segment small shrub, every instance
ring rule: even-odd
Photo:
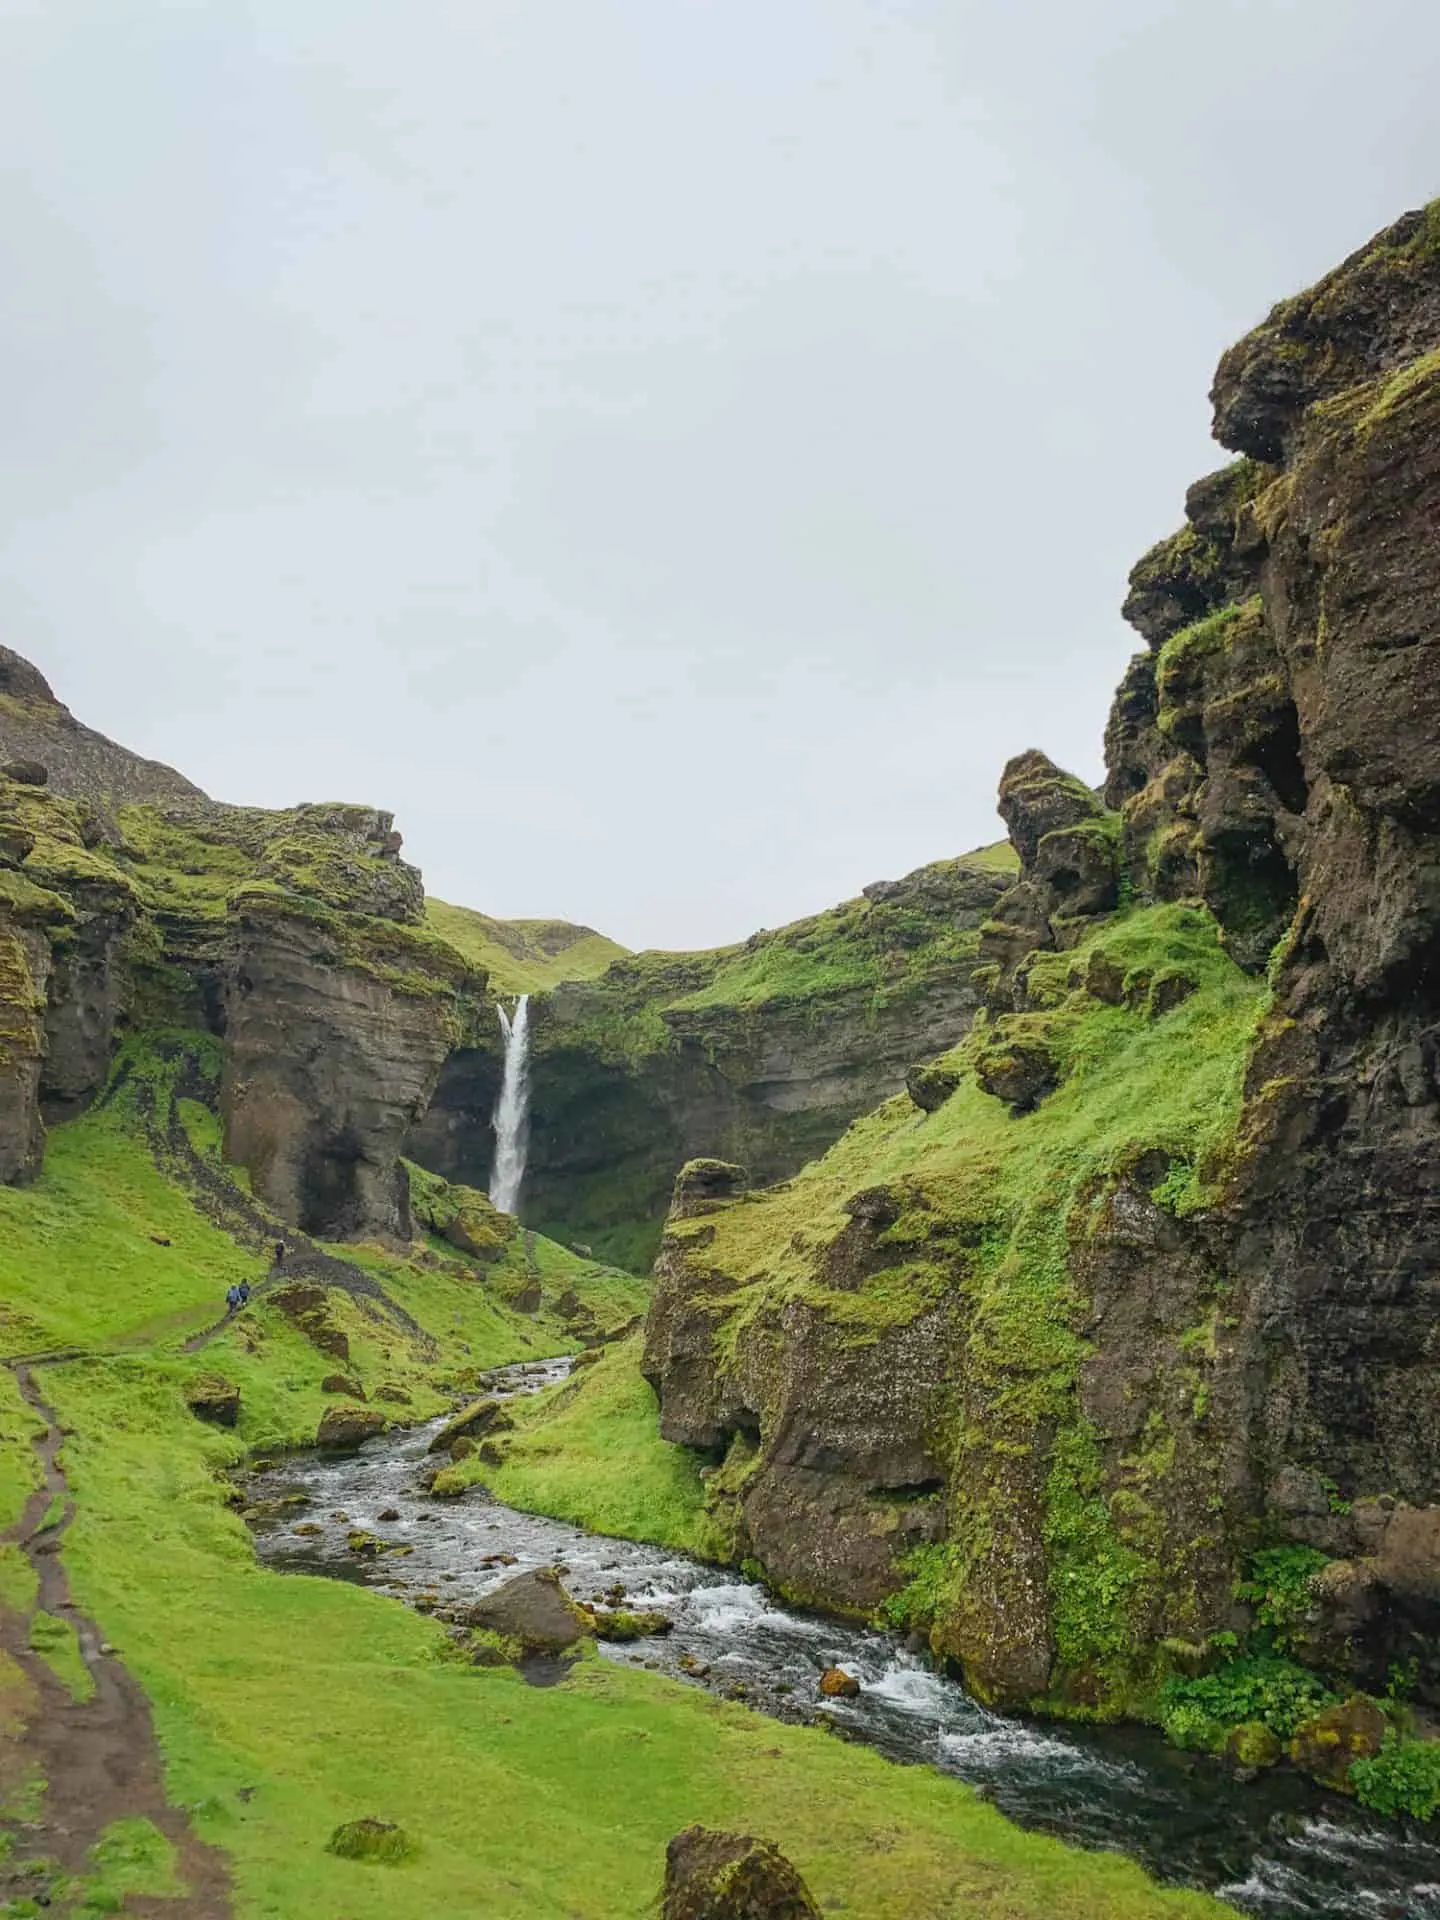
[[[1440,1811],[1440,1742],[1421,1741],[1391,1734],[1377,1755],[1356,1760],[1349,1770],[1349,1781],[1361,1803],[1373,1810],[1391,1816],[1407,1815],[1425,1821]]]
[[[1290,1661],[1265,1654],[1237,1658],[1213,1673],[1194,1679],[1172,1678],[1162,1690],[1160,1703],[1162,1724],[1168,1738],[1176,1745],[1196,1745],[1197,1716],[1208,1718],[1223,1729],[1249,1722],[1262,1723],[1283,1740],[1293,1736],[1302,1722],[1335,1699],[1318,1676]],[[1179,1727],[1189,1738],[1178,1739],[1171,1725]]]
[[[1285,1546],[1258,1551],[1251,1559],[1251,1578],[1236,1585],[1236,1597],[1254,1607],[1257,1639],[1281,1655],[1294,1652],[1311,1610],[1310,1583],[1312,1576],[1328,1563],[1328,1555],[1307,1546]]]

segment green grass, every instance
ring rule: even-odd
[[[462,1479],[484,1481],[500,1499],[522,1509],[541,1512],[606,1534],[667,1545],[705,1557],[718,1557],[721,1544],[705,1511],[700,1458],[687,1449],[668,1445],[660,1439],[656,1398],[637,1370],[641,1344],[638,1336],[611,1349],[567,1383],[515,1408],[516,1432],[506,1437],[504,1464],[495,1468],[471,1459],[460,1468]]]
[[[81,1654],[76,1628],[70,1621],[43,1611],[35,1611],[30,1620],[29,1643],[31,1650],[48,1665],[75,1701],[85,1702],[94,1696],[95,1684]]]
[[[427,924],[474,965],[488,973],[490,992],[503,995],[544,992],[566,981],[595,979],[615,960],[624,956],[627,950],[604,935],[565,922],[537,920],[501,921],[469,908],[451,905],[431,898],[426,903]]]
[[[13,1375],[6,1369],[0,1369],[0,1531],[6,1530],[18,1521],[28,1500],[41,1484],[39,1464],[32,1446],[33,1436],[44,1428],[23,1399]]]
[[[18,1326],[57,1346],[82,1339],[109,1352],[45,1368],[45,1390],[67,1430],[65,1461],[78,1509],[63,1551],[77,1601],[116,1645],[151,1699],[170,1795],[234,1864],[237,1920],[290,1920],[309,1912],[365,1920],[416,1920],[483,1907],[498,1920],[633,1920],[657,1895],[667,1839],[692,1820],[768,1834],[796,1860],[823,1905],[869,1920],[977,1915],[989,1920],[1146,1920],[1223,1911],[1202,1895],[1156,1888],[1134,1864],[1021,1832],[959,1784],[923,1768],[900,1768],[815,1730],[779,1725],[693,1689],[589,1657],[557,1688],[531,1689],[513,1672],[457,1667],[439,1625],[371,1590],[262,1570],[228,1497],[227,1474],[250,1451],[308,1435],[325,1403],[317,1382],[334,1365],[262,1300],[197,1355],[178,1352],[179,1337],[248,1258],[154,1169],[121,1101],[54,1133],[52,1163],[32,1191],[0,1190],[0,1290]],[[438,1352],[340,1298],[333,1305],[366,1378],[404,1379],[419,1413],[444,1402],[444,1383],[543,1338],[542,1328],[495,1312],[475,1280],[372,1251],[358,1255],[430,1330]],[[685,1458],[661,1449],[622,1355],[609,1356],[569,1405],[576,1451],[594,1457],[592,1504],[617,1525],[677,1530],[699,1515]],[[127,1885],[157,1890],[172,1865],[152,1836],[128,1829],[105,1836],[83,1896],[98,1911]],[[384,1870],[336,1858],[325,1846],[337,1825],[368,1816],[399,1823],[417,1845],[412,1861]],[[235,1380],[243,1394],[239,1429],[229,1433],[195,1421],[184,1404],[185,1384],[202,1371]],[[527,1452],[525,1427],[513,1472],[548,1473],[542,1446]]]
[[[1034,1112],[1015,1116],[966,1072],[956,1093],[928,1117],[901,1096],[855,1124],[827,1154],[773,1192],[750,1196],[675,1232],[679,1240],[704,1232],[703,1265],[735,1278],[716,1354],[727,1365],[756,1319],[796,1299],[819,1311],[848,1340],[861,1344],[948,1294],[965,1302],[966,1418],[949,1415],[943,1444],[957,1455],[993,1463],[975,1477],[992,1490],[962,1502],[954,1537],[917,1568],[911,1620],[935,1629],[937,1646],[954,1653],[973,1643],[967,1610],[973,1574],[1004,1532],[1008,1464],[1043,1444],[1050,1458],[1044,1493],[1052,1625],[1063,1668],[1093,1664],[1106,1680],[1108,1712],[1139,1705],[1125,1676],[1147,1659],[1142,1622],[1160,1584],[1185,1592],[1186,1567],[1157,1562],[1145,1494],[1168,1458],[1165,1435],[1127,1464],[1124,1515],[1104,1485],[1094,1438],[1078,1415],[1074,1383],[1086,1348],[1077,1330],[1070,1245],[1117,1178],[1149,1156],[1169,1156],[1157,1200],[1182,1216],[1208,1203],[1219,1189],[1239,1116],[1245,1059],[1265,992],[1223,953],[1213,921],[1201,909],[1163,905],[1111,920],[1081,949],[1036,960],[1029,977],[1036,1012],[1009,1019],[1008,1028],[1037,1034],[1056,1060],[1061,1083]],[[885,1236],[895,1262],[855,1288],[835,1291],[817,1275],[816,1256],[846,1227],[849,1196],[883,1184],[901,1196],[900,1218]],[[1123,983],[1128,1005],[1105,1005],[1076,984],[1100,958]],[[1159,1019],[1145,1011],[1156,984],[1178,973],[1195,985],[1190,997]],[[1204,1391],[1204,1354],[1177,1353],[1176,1367],[1193,1371],[1195,1395]],[[962,1070],[990,1040],[981,1028],[951,1058]]]
[[[242,1524],[223,1506],[215,1475],[236,1444],[187,1420],[155,1369],[138,1357],[54,1369],[51,1388],[76,1435],[70,1446],[81,1513],[67,1555],[80,1600],[116,1638],[154,1703],[174,1796],[199,1809],[199,1828],[233,1858],[241,1920],[341,1911],[354,1920],[425,1920],[438,1911],[469,1911],[483,1887],[486,1913],[532,1920],[582,1913],[592,1920],[632,1920],[657,1894],[666,1840],[689,1821],[757,1829],[777,1839],[802,1868],[819,1898],[872,1920],[918,1914],[1177,1916],[1221,1911],[1202,1896],[1156,1890],[1133,1865],[1021,1833],[955,1782],[842,1745],[816,1730],[783,1727],[689,1689],[590,1658],[561,1687],[536,1691],[508,1671],[460,1669],[440,1658],[442,1630],[395,1602],[344,1584],[275,1575],[256,1567]],[[385,1874],[326,1853],[335,1826],[367,1816],[398,1822],[418,1846],[413,1862]]]

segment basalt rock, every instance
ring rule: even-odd
[[[357,1406],[342,1406],[328,1409],[322,1417],[316,1434],[316,1446],[327,1450],[346,1451],[357,1448],[366,1441],[384,1432],[388,1424],[385,1415],[377,1409]]]
[[[511,1578],[465,1610],[462,1625],[483,1629],[519,1643],[526,1654],[556,1654],[566,1651],[595,1630],[593,1620],[570,1598],[554,1568],[541,1568]]]
[[[907,1094],[920,1110],[927,1113],[937,1111],[956,1090],[962,1077],[957,1070],[935,1063],[914,1065],[907,1070],[905,1084]]]
[[[668,1844],[660,1920],[819,1920],[819,1910],[797,1871],[772,1844],[749,1835],[715,1831],[696,1826],[685,1829]]]
[[[858,901],[710,955],[639,955],[617,961],[599,981],[568,983],[532,1005],[532,1134],[526,1181],[526,1217],[561,1242],[580,1242],[637,1270],[653,1258],[677,1173],[685,1161],[710,1157],[745,1166],[758,1185],[788,1176],[827,1147],[855,1118],[903,1087],[908,1066],[959,1041],[968,1030],[981,998],[974,977],[980,928],[1013,875],[964,858],[936,863],[899,881],[873,883]],[[411,1138],[410,1156],[452,1180],[484,1185],[493,1147],[491,1124],[502,1066],[498,1037],[486,1031],[447,1062],[429,1110]]]
[[[972,1069],[1036,1129],[1075,994],[1111,1011],[1085,1028],[1095,1047],[1136,1016],[1193,1036],[1182,1071],[1203,1066],[1204,1033],[1229,1031],[1231,1129],[1202,1170],[1174,1158],[1161,1083],[1138,1083],[1132,1143],[1072,1190],[1062,1147],[1026,1175],[1067,1209],[1059,1248],[1034,1230],[998,1243],[983,1188],[956,1202],[932,1129],[875,1115],[886,1171],[866,1173],[861,1133],[782,1204],[751,1193],[743,1235],[726,1225],[735,1202],[666,1230],[644,1356],[668,1436],[714,1452],[710,1507],[783,1586],[826,1605],[867,1605],[905,1583],[917,1541],[945,1547],[925,1564],[931,1640],[983,1698],[1111,1713],[1207,1636],[1249,1627],[1234,1590],[1257,1546],[1303,1544],[1335,1557],[1309,1582],[1311,1617],[1295,1634],[1303,1658],[1371,1689],[1398,1663],[1415,1673],[1422,1705],[1440,1706],[1440,1423],[1433,1336],[1440,1313],[1440,385],[1440,209],[1407,216],[1226,355],[1215,385],[1217,435],[1245,457],[1190,490],[1185,527],[1138,566],[1127,609],[1148,645],[1127,670],[1110,719],[1105,803],[1037,753],[1007,767],[1000,801],[1021,869],[982,927],[977,975],[992,1017],[966,1050]],[[1156,943],[1121,965],[1104,930],[1122,901],[1151,910]],[[881,1181],[900,1207],[878,1231],[843,1206]],[[1101,1574],[1127,1586],[1125,1627],[1095,1631]],[[1202,955],[1217,926],[1233,968],[1225,987]],[[1036,1344],[1047,1298],[1066,1307],[1050,1346]],[[1232,1008],[1255,1004],[1259,1023],[1237,1040]],[[1267,1003],[1242,982],[1266,975]]]

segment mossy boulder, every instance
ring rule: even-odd
[[[366,1396],[361,1384],[351,1376],[337,1373],[326,1376],[321,1382],[320,1389],[322,1393],[340,1395],[351,1400],[364,1402]]]
[[[749,1835],[717,1831],[694,1825],[678,1834],[667,1847],[665,1879],[661,1902],[661,1920],[819,1920],[820,1911],[796,1869],[772,1843]]]
[[[405,1829],[394,1823],[371,1817],[366,1817],[337,1826],[327,1843],[327,1851],[339,1857],[372,1865],[399,1865],[414,1857],[417,1847]]]
[[[647,1637],[668,1634],[674,1625],[671,1616],[657,1610],[632,1611],[617,1609],[591,1611],[590,1617],[596,1637],[607,1641],[624,1643]]]
[[[338,1451],[352,1450],[385,1431],[388,1423],[384,1414],[377,1409],[350,1405],[328,1409],[320,1421],[315,1444],[322,1449]]]
[[[1060,1082],[1060,1067],[1051,1048],[1045,1025],[1037,1018],[1018,1017],[997,1022],[992,1035],[975,1053],[976,1080],[983,1090],[1006,1103],[1015,1114],[1031,1112]]]
[[[470,1606],[464,1613],[462,1623],[518,1642],[527,1654],[560,1654],[595,1632],[594,1620],[567,1593],[555,1568],[547,1566],[513,1577]]]
[[[432,1438],[427,1450],[429,1454],[454,1453],[456,1443],[462,1440],[474,1441],[486,1433],[513,1428],[513,1419],[505,1410],[501,1401],[491,1396],[469,1404],[440,1428]]]
[[[1279,1763],[1285,1753],[1279,1737],[1263,1721],[1250,1721],[1232,1728],[1227,1738],[1225,1749],[1226,1755],[1237,1768],[1252,1770],[1268,1769]]]
[[[1378,1705],[1367,1696],[1357,1694],[1302,1723],[1286,1748],[1291,1762],[1326,1787],[1348,1791],[1350,1768],[1358,1760],[1371,1758],[1381,1751],[1387,1729],[1385,1717]]]
[[[957,1069],[937,1063],[912,1065],[907,1071],[905,1084],[907,1093],[917,1108],[926,1113],[937,1111],[960,1085],[961,1075]]]

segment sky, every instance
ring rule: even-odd
[[[1093,781],[1110,694],[1137,642],[1117,613],[1130,564],[1181,520],[1185,485],[1228,457],[1208,440],[1210,374],[1225,345],[1407,208],[1440,194],[1440,9],[1428,0],[405,0],[0,0],[0,219],[9,282],[0,309],[0,639],[36,661],[82,719],[239,804],[346,798],[391,807],[432,893],[500,915],[569,917],[635,946],[695,947],[744,937],[996,836],[995,783],[1008,756],[1036,745]]]

